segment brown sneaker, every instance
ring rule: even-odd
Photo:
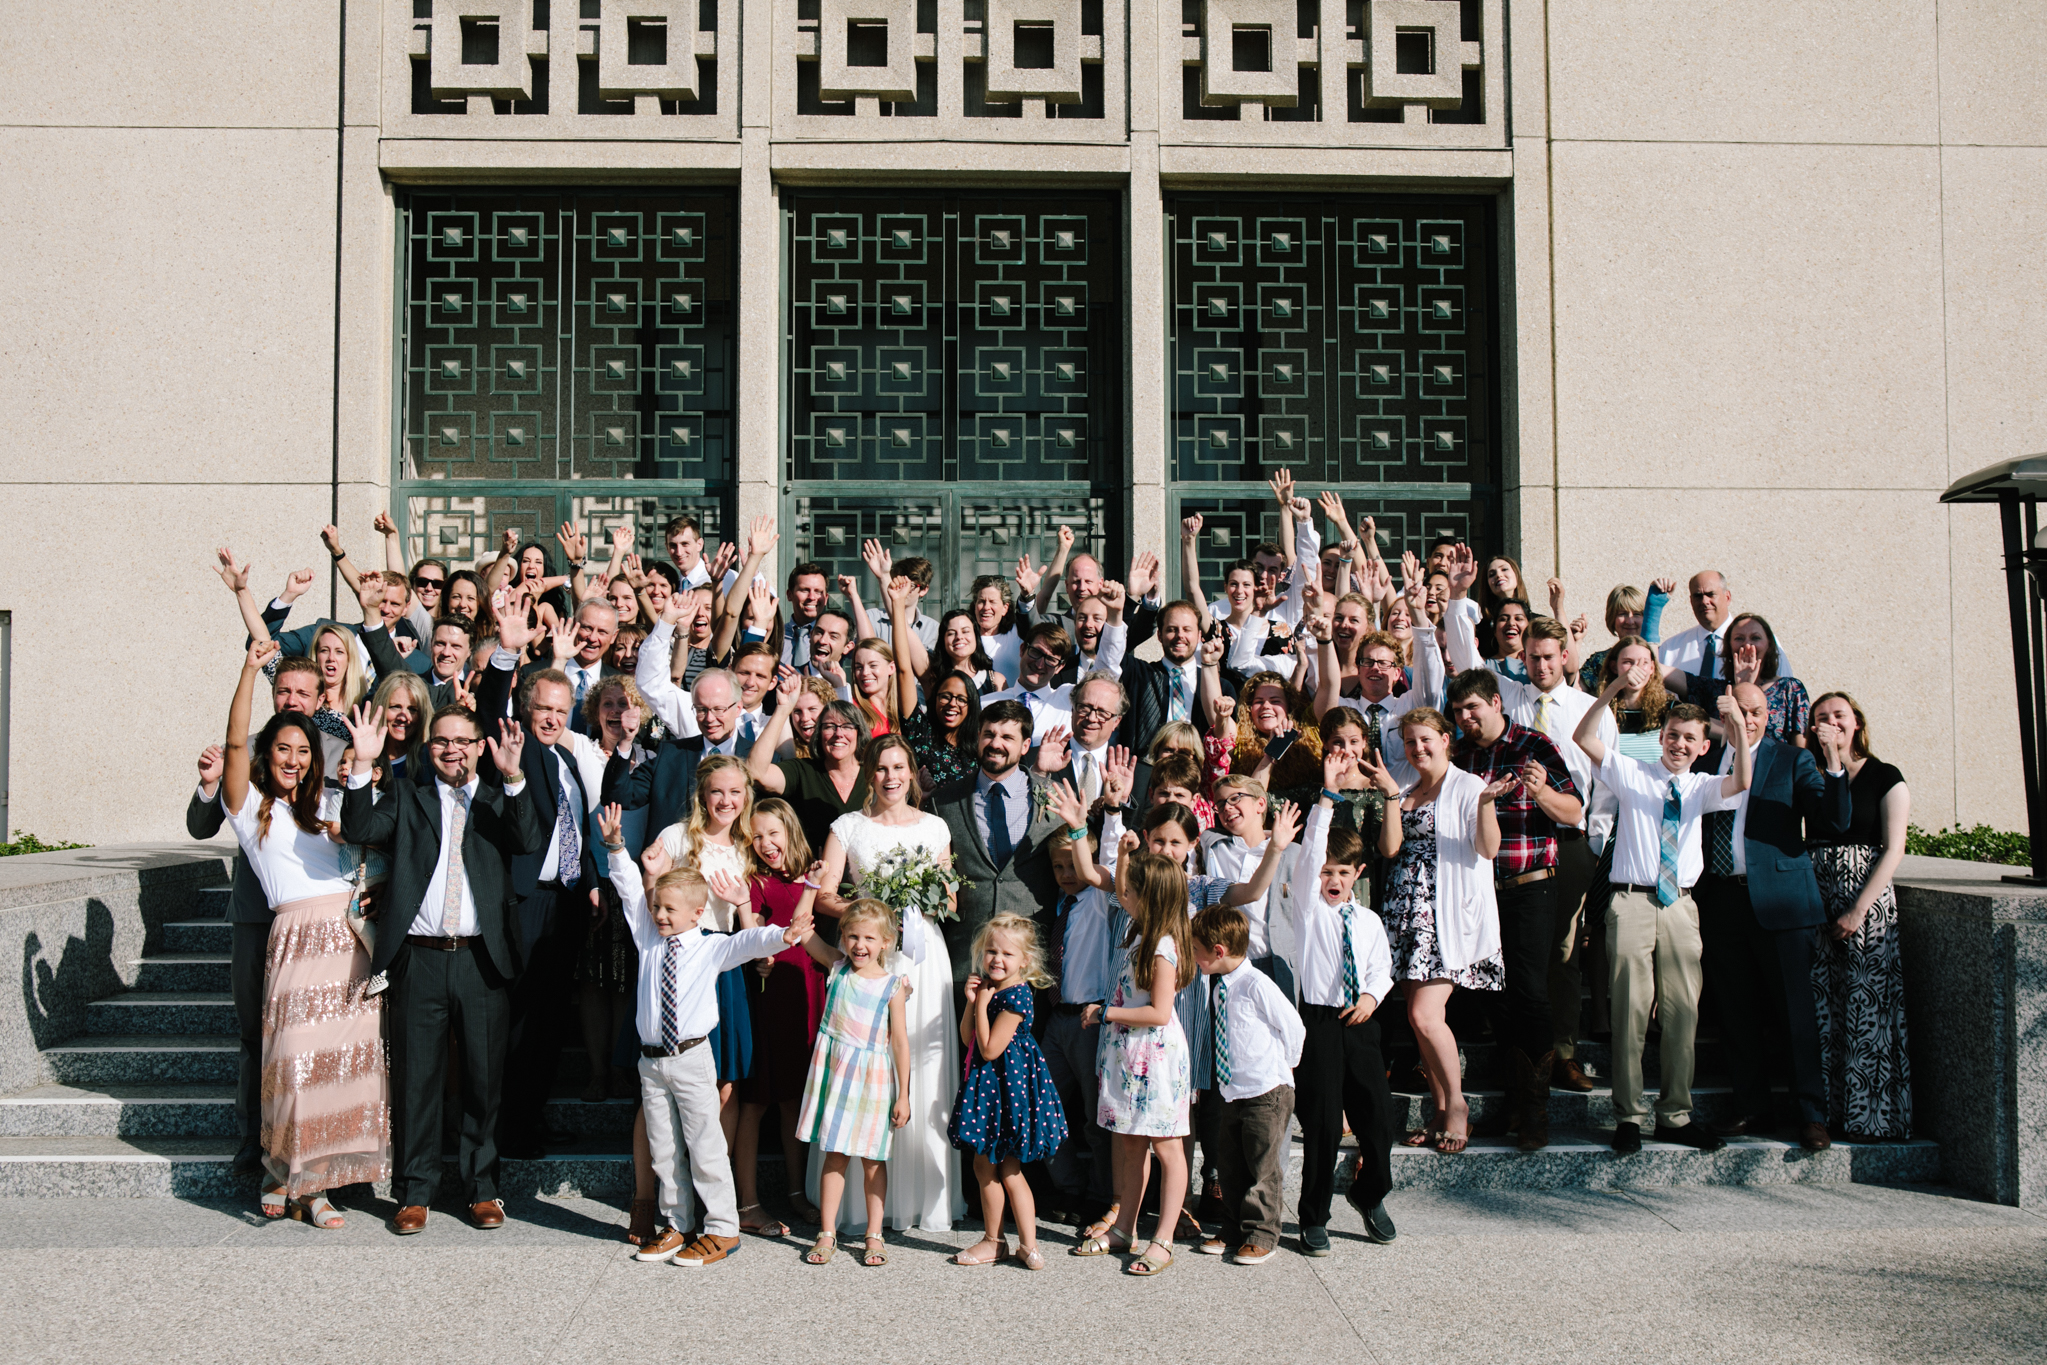
[[[683,1233],[671,1226],[663,1229],[659,1235],[635,1253],[635,1259],[644,1262],[660,1262],[669,1261],[688,1244]]]
[[[1261,1265],[1273,1259],[1276,1254],[1276,1248],[1259,1246],[1254,1243],[1247,1242],[1237,1248],[1231,1258],[1234,1264],[1248,1266]]]
[[[672,1264],[683,1267],[700,1267],[721,1261],[737,1253],[741,1244],[738,1237],[722,1237],[705,1233],[673,1256]]]

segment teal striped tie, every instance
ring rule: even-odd
[[[1667,906],[1675,903],[1681,893],[1678,881],[1679,835],[1682,807],[1678,783],[1672,778],[1666,798],[1660,828],[1660,848],[1656,898],[1659,905]]]
[[[1218,1089],[1228,1084],[1231,1076],[1229,1057],[1227,1004],[1228,993],[1227,976],[1217,976],[1212,1011],[1215,1047],[1213,1063],[1214,1079]]]
[[[1347,1007],[1357,1005],[1362,992],[1359,978],[1353,938],[1353,919],[1356,909],[1354,901],[1346,901],[1340,908],[1341,931],[1343,936],[1342,949],[1343,987]]]

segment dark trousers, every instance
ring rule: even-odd
[[[1063,1197],[1105,1209],[1114,1199],[1111,1160],[1111,1136],[1100,1127],[1098,1119],[1099,1078],[1097,1060],[1100,1024],[1082,1028],[1080,1014],[1061,1012],[1051,1003],[1041,1005],[1039,1044],[1067,1121],[1069,1137],[1047,1164],[1051,1178]]]
[[[1771,931],[1757,921],[1744,880],[1707,874],[1693,888],[1700,913],[1703,975],[1722,1034],[1737,1115],[1773,1114],[1771,1080],[1787,1071],[1802,1122],[1826,1122],[1826,1112],[1817,1011],[1810,974],[1817,927]]]
[[[507,1064],[503,1116],[505,1144],[519,1148],[543,1142],[545,1104],[553,1089],[563,1046],[580,1027],[574,1004],[574,973],[591,913],[587,887],[565,890],[544,887],[520,901],[516,915],[524,946],[521,973],[512,987],[510,1002],[510,1052]]]
[[[498,1160],[495,1133],[510,1033],[510,990],[479,942],[448,951],[411,945],[399,953],[389,969],[391,983],[386,995],[394,1162],[393,1198],[399,1205],[430,1205],[440,1183],[445,1076],[451,1038],[460,1041],[458,1170],[465,1204],[498,1197]]]
[[[1555,954],[1559,880],[1554,876],[1519,886],[1499,888],[1496,895],[1505,973],[1504,990],[1484,993],[1495,1038],[1501,1044],[1518,1048],[1533,1062],[1552,1050],[1553,1030],[1548,991],[1551,960]]]
[[[1343,1024],[1338,1008],[1304,1003],[1299,1008],[1306,1032],[1300,1061],[1295,1069],[1296,1115],[1302,1128],[1304,1165],[1298,1219],[1301,1228],[1325,1226],[1329,1220],[1337,1158],[1345,1117],[1358,1143],[1362,1161],[1356,1184],[1357,1198],[1368,1208],[1380,1203],[1391,1187],[1390,1151],[1394,1114],[1380,1047],[1380,1028],[1376,1017],[1355,1025]]]
[[[1294,1087],[1282,1083],[1261,1095],[1220,1102],[1218,1160],[1226,1223],[1220,1235],[1232,1246],[1248,1244],[1267,1249],[1277,1246],[1283,1213],[1283,1185],[1290,1144],[1290,1125],[1295,1105]]]
[[[272,923],[267,921],[231,923],[231,988],[239,1042],[236,1108],[243,1144],[260,1143],[263,1017],[265,1005],[267,943]]]

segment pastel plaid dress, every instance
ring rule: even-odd
[[[825,1014],[814,1045],[797,1124],[798,1139],[823,1151],[880,1161],[889,1158],[894,1130],[890,1120],[897,1093],[897,1080],[889,1043],[889,1003],[905,978],[897,975],[868,979],[859,976],[842,962],[834,968],[828,984]]]

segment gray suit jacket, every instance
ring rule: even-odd
[[[1059,835],[1060,822],[1045,807],[1046,778],[1031,772],[1032,815],[1024,838],[1005,867],[996,869],[976,827],[973,809],[976,782],[972,778],[938,791],[932,808],[948,825],[956,872],[974,885],[959,890],[957,920],[942,925],[957,987],[962,987],[966,976],[979,973],[979,964],[970,960],[971,945],[979,930],[998,913],[1013,913],[1039,920],[1042,942],[1058,897],[1049,854],[1050,842]]]
[[[274,916],[260,882],[249,865],[245,855],[238,847],[234,857],[230,898],[227,919],[231,923],[270,923]],[[194,839],[211,839],[227,820],[224,808],[218,797],[210,802],[202,801],[196,788],[187,807],[187,833]]]

